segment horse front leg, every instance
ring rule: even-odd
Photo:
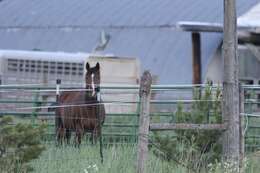
[[[64,128],[63,127],[59,127],[57,130],[57,138],[56,136],[58,144],[56,145],[62,145],[62,143],[64,139]]]
[[[96,144],[98,139],[99,132],[99,128],[97,126],[93,129],[92,134],[93,137],[92,142],[93,145],[93,141],[94,143],[95,144]]]
[[[71,129],[66,129],[65,132],[65,136],[67,144],[70,144],[71,133]]]
[[[76,134],[75,139],[76,137],[75,141],[75,145],[78,147],[79,147],[81,143],[81,139],[83,135],[84,132],[82,127],[79,125],[77,125],[76,128]]]
[[[91,139],[91,144],[94,145],[94,130],[91,131],[91,136],[90,141]]]

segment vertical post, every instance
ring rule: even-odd
[[[2,76],[0,74],[0,87],[2,84]],[[1,91],[0,93],[0,99],[2,96]]]
[[[42,82],[44,87],[45,87],[49,84],[48,83],[47,73],[43,73],[43,77]],[[48,100],[48,95],[44,93],[45,94],[41,94],[42,98],[42,101],[45,102]]]
[[[39,92],[37,92],[33,94],[33,107],[35,107],[32,111],[32,115],[31,113],[32,117],[32,124],[35,125],[35,119],[37,118],[39,110],[40,110],[39,107],[40,105],[41,107],[41,103],[39,101]],[[39,91],[39,88],[37,88],[37,91]]]
[[[61,81],[62,80],[58,79],[56,81],[56,101],[58,104],[60,93],[60,89]]]
[[[244,110],[244,89],[241,84],[240,82],[239,89],[239,93],[240,97],[239,98],[240,105],[239,109],[240,114],[239,118],[240,124],[240,167],[242,171],[243,169],[243,162],[245,150],[245,139],[244,122],[244,114],[242,113],[246,112]]]
[[[56,104],[58,107],[59,103],[60,91],[61,80],[59,79],[58,79],[56,81]],[[59,120],[60,122],[60,117],[58,117],[58,109],[56,106],[55,111],[55,125],[56,135],[57,133],[58,128],[60,124]]]
[[[201,46],[200,33],[197,33],[193,32],[192,35],[192,58],[193,74],[193,84],[201,84],[202,80],[201,82]]]
[[[238,172],[239,168],[239,154],[240,156],[239,147],[239,101],[238,72],[238,68],[237,45],[237,28],[236,5],[236,0],[224,0],[224,29],[223,50],[224,66],[223,89],[223,118],[224,122],[227,126],[227,130],[223,134],[223,161],[231,163],[236,167],[234,167]]]
[[[145,163],[147,159],[148,153],[148,137],[149,131],[150,115],[150,103],[151,91],[152,77],[149,71],[145,71],[142,76],[141,79],[139,95],[141,104],[140,103],[139,127],[138,142],[137,161],[137,173],[144,173],[145,171]]]
[[[200,84],[202,83],[201,74],[201,46],[200,33],[196,32],[192,32],[192,64],[193,78],[192,80],[193,84]],[[193,96],[196,100],[201,98],[201,88],[199,87],[194,87],[193,90]]]
[[[101,118],[101,107],[100,102],[101,104],[101,98],[100,87],[99,85],[96,89],[97,95],[97,101],[98,105],[96,105],[97,109],[97,113],[98,125],[98,130],[99,128],[98,132],[99,134],[98,133],[100,145],[100,151],[101,163],[103,163],[103,148],[102,133]]]

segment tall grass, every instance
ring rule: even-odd
[[[137,155],[136,150],[136,144],[124,145],[116,145],[106,146],[104,149],[104,163],[102,164],[100,160],[99,153],[99,145],[82,145],[79,149],[72,146],[65,146],[57,147],[52,144],[47,144],[47,150],[43,152],[40,158],[32,161],[31,165],[34,169],[34,173],[103,173],[132,173],[137,172],[135,168]],[[182,162],[182,165],[175,162],[170,162],[166,161],[154,156],[152,152],[149,152],[149,158],[146,164],[146,173],[182,173],[195,172],[191,170],[188,170],[185,166],[185,157],[182,161],[180,158],[179,162]],[[258,173],[260,169],[259,160],[260,162],[260,155],[250,155],[246,162],[247,167],[245,173]],[[229,170],[223,168],[219,162],[215,164],[211,165],[210,173],[229,173]]]
[[[92,173],[96,172],[103,173],[131,173],[135,172],[136,159],[137,155],[136,151],[136,144],[126,145],[114,145],[108,146],[104,148],[104,163],[102,164],[100,160],[99,153],[99,147],[97,146],[85,145],[78,148],[71,146],[67,146],[57,147],[53,145],[48,144],[48,149],[44,152],[40,158],[31,162],[32,167],[34,168],[34,172],[40,173],[44,173],[48,172],[53,173],[66,173],[64,172],[73,173]],[[156,157],[151,153],[149,155],[149,159],[147,163],[147,173],[153,173],[151,172],[160,173],[169,173],[175,170],[174,172],[186,172],[184,168],[176,166],[168,162],[163,161]]]

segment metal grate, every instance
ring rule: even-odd
[[[18,84],[22,83],[23,84],[29,83],[36,84],[52,85],[56,83],[56,79],[61,79],[63,84],[67,85],[76,86],[82,86],[84,82],[83,78],[84,74],[84,61],[80,62],[70,62],[66,61],[62,62],[53,60],[54,61],[38,59],[33,59],[29,58],[27,59],[23,58],[23,59],[9,57],[9,58],[2,59],[2,82],[6,84],[11,84],[13,83]]]
[[[81,63],[62,62],[48,61],[44,61],[36,60],[38,61],[32,60],[25,60],[11,59],[7,59],[8,62],[7,65],[8,72],[21,72],[40,73],[48,73],[52,74],[69,75],[75,75],[82,76],[83,74],[83,64]]]

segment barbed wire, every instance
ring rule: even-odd
[[[30,109],[28,110],[35,109],[41,109],[56,108],[60,108],[77,107],[88,107],[88,106],[90,107],[104,105],[131,105],[134,103],[122,102],[101,102],[99,103],[92,103],[76,104],[60,105],[50,106],[52,105],[48,106],[38,106],[28,107],[24,107],[16,108],[16,110],[26,110]]]

